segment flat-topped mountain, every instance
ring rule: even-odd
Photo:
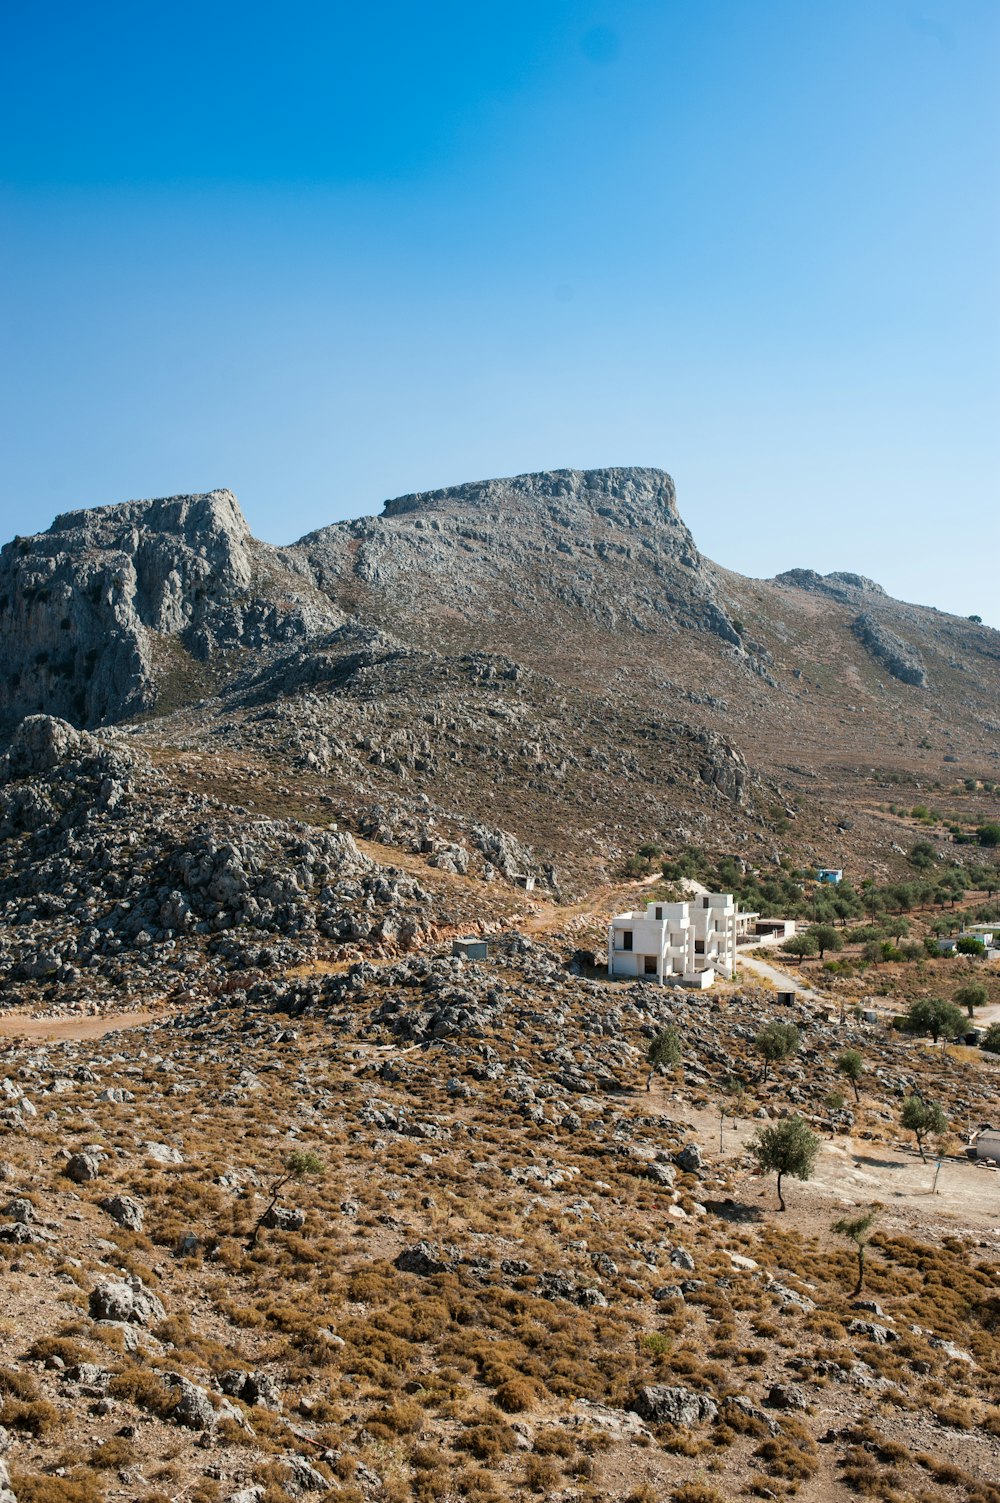
[[[554,471],[472,483],[390,499],[380,515],[332,524],[284,548],[254,540],[233,494],[226,490],[66,513],[42,534],[9,542],[0,553],[0,634],[7,671],[0,683],[0,720],[9,733],[26,714],[52,714],[84,729],[139,719],[151,741],[213,737],[239,755],[276,755],[321,778],[341,812],[378,807],[373,826],[389,834],[421,825],[420,797],[457,819],[456,835],[485,820],[565,870],[582,827],[602,849],[633,849],[652,833],[697,833],[727,845],[760,838],[762,811],[784,807],[777,785],[818,777],[838,810],[851,780],[877,772],[916,782],[995,775],[1000,746],[1000,635],[979,623],[896,601],[863,575],[794,569],[771,580],[747,579],[704,558],[678,512],[673,481],[656,468]],[[846,860],[856,843],[869,860],[879,841],[841,833],[817,853]]]

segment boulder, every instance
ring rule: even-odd
[[[101,1280],[89,1296],[89,1311],[92,1318],[144,1327],[162,1321],[165,1317],[165,1310],[160,1300],[135,1276],[126,1281],[107,1279]]]
[[[702,1423],[712,1423],[718,1416],[718,1405],[708,1395],[681,1387],[662,1385],[654,1385],[641,1388],[629,1407],[643,1419],[651,1423],[672,1425],[678,1427],[689,1427]]]

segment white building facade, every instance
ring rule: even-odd
[[[609,976],[642,977],[700,987],[711,985],[717,972],[731,978],[735,970],[738,937],[757,915],[738,913],[732,894],[706,893],[685,902],[650,902],[645,909],[615,915],[608,926],[608,972]]]

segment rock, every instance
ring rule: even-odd
[[[79,1363],[67,1369],[64,1375],[65,1379],[78,1385],[82,1393],[87,1396],[96,1397],[105,1394],[112,1377],[111,1371],[93,1363]]]
[[[66,721],[47,714],[32,714],[23,719],[16,729],[5,757],[0,762],[0,780],[42,776],[71,757],[96,751],[96,744],[90,736],[78,731]]]
[[[117,1194],[101,1200],[101,1207],[111,1218],[125,1229],[134,1232],[142,1232],[144,1215],[142,1207],[137,1201],[125,1195]]]
[[[871,614],[863,613],[851,624],[854,634],[876,660],[894,677],[906,684],[924,688],[928,687],[926,671],[918,653]]]
[[[771,1386],[766,1401],[770,1407],[786,1410],[795,1410],[806,1411],[809,1406],[809,1397],[802,1388],[793,1384],[779,1383]]]
[[[229,1369],[219,1377],[219,1385],[223,1393],[238,1398],[251,1407],[257,1405],[277,1410],[281,1408],[280,1390],[276,1381],[271,1375],[261,1372],[250,1372],[237,1369]]]
[[[296,1456],[288,1456],[281,1459],[280,1464],[285,1474],[284,1483],[285,1489],[294,1496],[311,1491],[329,1493],[331,1489],[330,1481],[307,1461],[303,1458]]]
[[[879,1324],[858,1319],[853,1319],[847,1323],[847,1329],[850,1334],[865,1336],[876,1344],[882,1345],[898,1340],[898,1334],[894,1331]]]
[[[301,1230],[305,1223],[305,1212],[298,1208],[276,1205],[268,1210],[261,1223],[264,1227],[289,1232],[296,1232]]]
[[[703,1160],[700,1148],[696,1143],[690,1143],[674,1154],[674,1163],[684,1172],[698,1174],[703,1166]]]
[[[165,1166],[182,1164],[184,1161],[182,1153],[174,1146],[154,1141],[147,1141],[142,1145],[145,1155],[160,1164]]]
[[[5,1463],[0,1459],[0,1503],[19,1503],[10,1485],[10,1477],[8,1469]]]
[[[442,1260],[436,1246],[426,1241],[422,1241],[412,1247],[403,1249],[394,1260],[394,1266],[401,1271],[427,1276],[447,1271],[449,1264]]]
[[[89,1310],[92,1318],[101,1321],[120,1322],[142,1327],[161,1321],[165,1318],[165,1310],[160,1300],[135,1276],[126,1281],[102,1279],[89,1296]]]
[[[280,614],[276,602],[254,597],[255,555],[268,554],[270,569],[282,570],[281,552],[253,542],[234,496],[224,489],[205,494],[126,503],[63,514],[43,533],[0,551],[0,629],[8,669],[0,689],[0,714],[13,718],[33,712],[41,700],[52,714],[91,726],[154,709],[159,693],[159,667],[153,643],[158,638],[174,638],[182,652],[202,661],[229,647],[306,634],[310,620],[337,621],[339,612],[303,602]]]
[[[778,1434],[780,1430],[779,1424],[762,1410],[754,1405],[746,1395],[733,1395],[725,1399],[724,1409],[736,1409],[742,1415],[754,1421],[772,1435]]]
[[[100,1175],[100,1159],[95,1153],[81,1152],[72,1155],[65,1164],[64,1174],[75,1183],[82,1184],[92,1181]]]
[[[173,1392],[177,1401],[171,1413],[171,1417],[175,1423],[196,1431],[206,1431],[212,1429],[220,1417],[206,1391],[179,1373],[164,1373],[163,1381]]]
[[[654,1385],[641,1388],[629,1407],[643,1419],[651,1423],[688,1427],[701,1423],[712,1423],[718,1416],[718,1405],[709,1396],[681,1387]]]

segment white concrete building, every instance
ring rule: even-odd
[[[712,984],[717,970],[728,977],[734,973],[738,934],[745,932],[756,915],[739,914],[731,894],[703,893],[689,902],[669,903],[650,902],[645,909],[616,915],[608,927],[608,975],[656,978],[661,984],[671,979],[701,988]]]
[[[681,977],[694,973],[695,938],[687,902],[671,903],[650,902],[646,908],[617,915],[611,920],[608,930],[608,975],[657,978],[660,982],[672,976]]]

